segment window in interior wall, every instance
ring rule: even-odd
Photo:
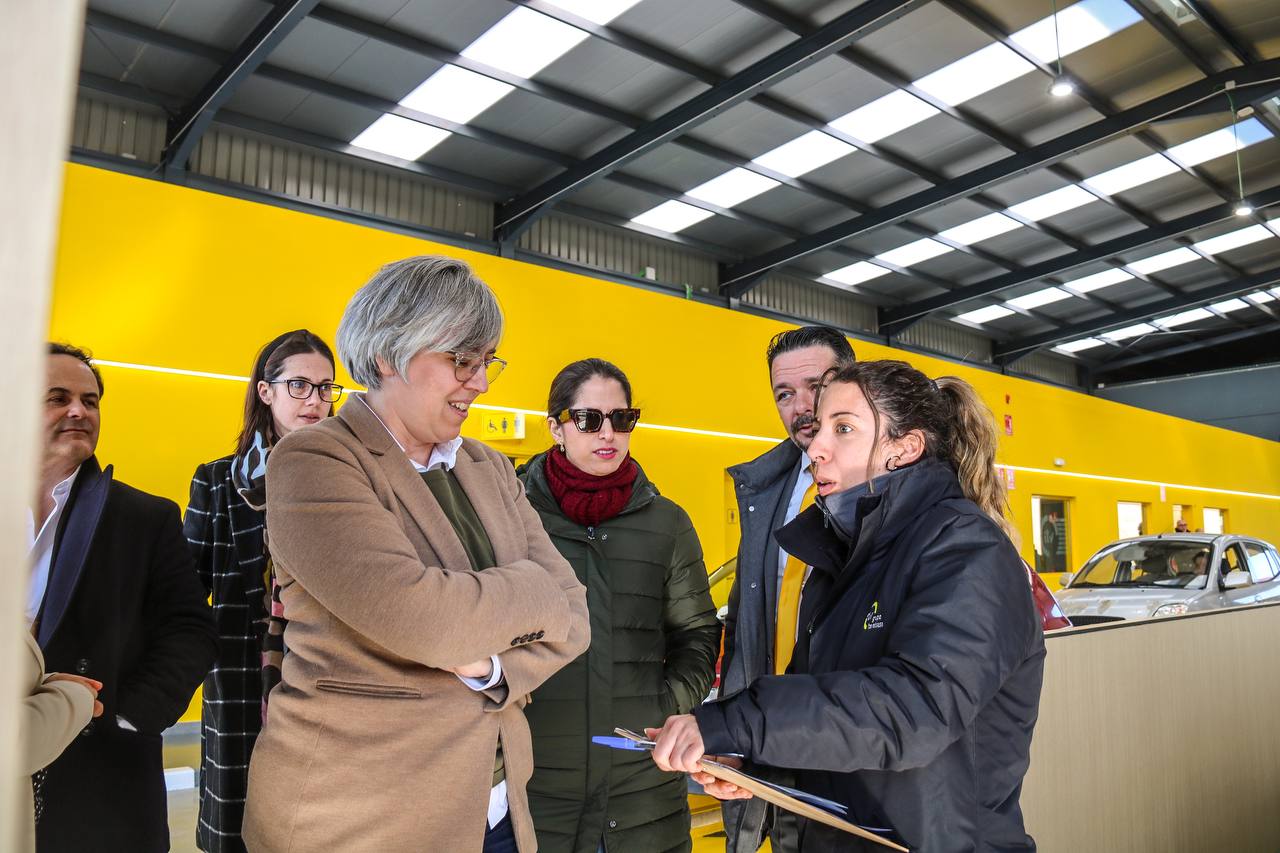
[[[1071,571],[1068,546],[1069,532],[1068,499],[1032,496],[1033,538],[1035,553],[1035,569],[1040,572],[1062,572]]]
[[[1219,508],[1205,507],[1203,511],[1204,522],[1203,527],[1205,533],[1216,534],[1221,534],[1226,532],[1227,510]]]
[[[1146,505],[1142,503],[1121,501],[1117,503],[1118,519],[1118,537],[1127,538],[1142,536],[1146,532],[1145,517]]]

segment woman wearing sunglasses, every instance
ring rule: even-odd
[[[619,368],[599,358],[570,363],[554,378],[549,395],[548,423],[556,446],[528,462],[518,473],[552,541],[587,588],[592,638],[588,651],[537,689],[526,712],[533,735],[535,771],[527,789],[541,853],[658,853],[690,850],[686,785],[682,776],[659,772],[646,753],[616,751],[590,744],[592,735],[610,735],[616,725],[635,729],[659,725],[670,715],[687,713],[702,701],[710,688],[720,635],[697,536],[687,513],[657,490],[629,454],[631,434],[641,414],[632,404],[630,382]]]
[[[240,834],[250,755],[259,732],[267,694],[278,680],[283,647],[283,621],[278,598],[273,592],[264,533],[266,460],[273,446],[287,434],[331,415],[343,388],[334,383],[334,358],[328,344],[305,328],[280,335],[260,349],[246,393],[243,420],[235,453],[196,468],[183,527],[206,590],[211,594],[220,641],[218,658],[204,681],[201,734],[202,764],[197,844],[208,853],[245,850]]]

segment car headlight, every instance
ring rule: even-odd
[[[1160,606],[1153,612],[1153,617],[1168,616],[1178,616],[1186,614],[1188,610],[1188,606],[1184,603],[1172,603]]]

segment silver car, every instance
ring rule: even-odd
[[[1057,595],[1062,610],[1075,625],[1176,615],[1280,600],[1280,559],[1274,546],[1256,539],[1236,535],[1170,534],[1123,539],[1100,549]]]

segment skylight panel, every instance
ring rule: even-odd
[[[1072,294],[1057,287],[1050,287],[1008,300],[1008,304],[1023,310],[1032,310],[1036,308],[1072,297]]]
[[[521,6],[514,9],[461,52],[463,56],[525,78],[530,78],[588,37],[588,33],[525,7]]]
[[[632,219],[633,223],[673,234],[714,215],[709,211],[675,200],[669,200]]]
[[[998,41],[913,82],[917,87],[950,106],[956,106],[1034,70],[1032,64]]]
[[[974,310],[956,316],[952,319],[959,321],[965,321],[976,324],[983,324],[1012,315],[1014,311],[1002,305],[997,304]]]
[[[403,106],[463,124],[468,122],[513,90],[512,86],[459,67],[446,64],[400,101]]]
[[[1047,17],[1013,34],[1010,39],[1045,64],[1052,64],[1058,59],[1058,42],[1064,57],[1104,39],[1140,20],[1140,15],[1122,0],[1085,0],[1057,13],[1057,33],[1055,37],[1054,16]]]
[[[447,131],[391,114],[383,114],[351,142],[353,146],[385,154],[405,160],[415,161],[450,135]]]
[[[1222,302],[1214,303],[1210,308],[1221,313],[1228,313],[1245,309],[1251,306],[1239,298],[1233,298]]]
[[[1022,227],[1021,223],[1001,213],[996,212],[940,232],[939,236],[962,245],[971,245]]]
[[[888,274],[889,270],[883,267],[864,261],[860,261],[855,263],[824,274],[824,278],[846,285],[855,286],[866,281]]]
[[[754,159],[757,164],[793,178],[797,177],[856,151],[854,147],[819,130],[813,130]]]
[[[865,142],[872,143],[919,123],[937,114],[938,110],[919,98],[903,90],[898,89],[830,122],[831,127]]]
[[[1260,291],[1244,296],[1246,300],[1258,305],[1264,304],[1276,301],[1276,298],[1267,291]]]
[[[1254,117],[1238,123],[1235,132],[1229,127],[1210,133],[1169,149],[1169,154],[1182,163],[1192,166],[1232,153],[1236,150],[1236,134],[1239,138],[1239,148],[1244,148],[1271,137],[1271,133]]]
[[[1159,330],[1152,325],[1145,323],[1141,323],[1104,333],[1103,332],[1102,337],[1108,340],[1115,341],[1125,340],[1157,332]]]
[[[778,186],[779,182],[742,168],[735,168],[688,191],[688,195],[718,206],[728,208]]]
[[[1105,341],[1095,338],[1087,338],[1060,344],[1053,349],[1055,349],[1069,354],[1096,347],[1105,345]]]
[[[1157,325],[1166,328],[1172,328],[1190,323],[1212,318],[1216,316],[1203,308],[1196,308],[1160,318],[1156,318],[1153,322]]]
[[[1167,157],[1160,153],[1155,153],[1085,179],[1083,183],[1107,195],[1113,195],[1179,171],[1179,167]]]
[[[1183,264],[1202,259],[1198,254],[1186,246],[1181,248],[1125,264],[1131,269],[1144,275],[1150,275]]]
[[[1065,287],[1082,294],[1087,293],[1134,278],[1132,274],[1118,268],[1114,268],[1064,283]]]
[[[877,259],[896,266],[907,267],[941,255],[954,250],[950,247],[930,238],[924,238],[876,256]]]
[[[1039,221],[1097,200],[1095,196],[1079,186],[1072,184],[1012,206],[1009,211],[1032,221]]]
[[[1214,255],[1276,236],[1272,231],[1262,225],[1254,225],[1201,241],[1194,244],[1195,248],[1207,254]]]
[[[640,0],[551,0],[551,4],[565,11],[586,19],[598,25],[606,25],[621,14],[637,4]]]

